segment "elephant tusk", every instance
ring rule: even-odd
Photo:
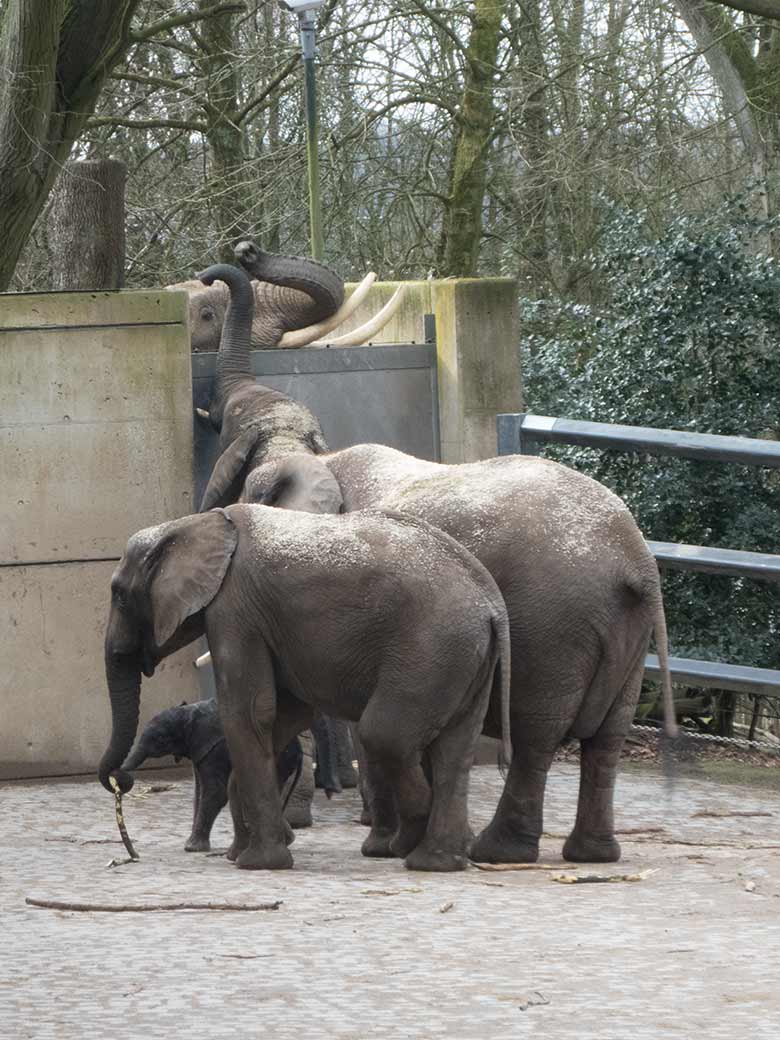
[[[201,418],[205,420],[210,420],[210,414],[208,411],[198,407],[197,406],[195,410],[197,415]]]
[[[198,657],[195,661],[195,667],[200,669],[209,666],[211,663],[211,656],[210,652],[206,652]]]
[[[374,272],[369,272],[337,311],[329,318],[321,322],[299,329],[288,332],[284,334],[278,344],[279,348],[302,347],[325,335],[346,320],[364,300],[377,277]]]
[[[378,332],[385,327],[398,309],[406,290],[406,285],[400,285],[386,304],[368,321],[361,326],[340,336],[327,341],[328,345],[335,346],[355,346],[365,343]],[[325,345],[316,342],[314,345]]]

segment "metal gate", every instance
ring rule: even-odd
[[[425,318],[425,343],[348,347],[257,350],[251,353],[252,370],[259,382],[283,392],[309,408],[318,417],[330,449],[335,450],[361,443],[382,443],[423,459],[440,460],[440,449],[435,331],[432,315]],[[207,424],[196,420],[194,454],[195,504],[199,503],[217,456],[217,435]],[[196,407],[207,408],[215,367],[216,353],[192,354],[193,401]]]

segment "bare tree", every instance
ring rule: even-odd
[[[161,5],[153,3],[144,8],[150,19],[143,27],[130,28],[139,0],[4,0],[0,25],[0,290],[7,289],[22,250],[62,167],[91,115],[109,75],[131,47],[140,45],[175,26],[185,25],[229,10],[244,9],[241,3],[216,3],[187,11],[170,12],[156,21],[149,15]]]
[[[24,244],[63,164],[94,106],[109,70],[129,45],[129,24],[138,0],[6,0],[0,30],[0,290],[7,288]]]
[[[762,216],[774,216],[780,213],[780,92],[780,4],[762,0],[724,5],[697,0],[676,0],[679,10],[707,61],[736,125],[759,191]],[[773,21],[758,19],[738,27],[733,16],[724,10],[723,6],[770,17]],[[776,252],[780,243],[772,243]]]

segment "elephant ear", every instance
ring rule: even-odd
[[[333,474],[320,458],[301,453],[289,456],[278,463],[270,464],[252,471],[247,478],[242,495],[242,501],[285,509],[317,513],[337,514],[343,511],[343,498],[339,484]]]
[[[155,644],[158,648],[164,646],[187,619],[206,607],[214,598],[220,588],[231,561],[238,539],[236,528],[228,515],[221,510],[215,510],[206,514],[190,516],[164,525],[161,541],[150,552],[151,568],[149,594]]]
[[[244,472],[249,456],[254,449],[261,435],[261,431],[255,427],[245,431],[222,452],[214,467],[198,511],[203,513],[217,507],[223,507],[238,501],[244,481]]]

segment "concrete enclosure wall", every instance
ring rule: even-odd
[[[138,529],[192,511],[192,415],[189,342],[183,293],[62,293],[0,296],[0,705],[0,778],[92,772],[110,734],[110,714],[103,672],[103,640],[111,575],[130,535]],[[168,660],[142,688],[142,722],[163,707],[199,695],[190,649]]]

